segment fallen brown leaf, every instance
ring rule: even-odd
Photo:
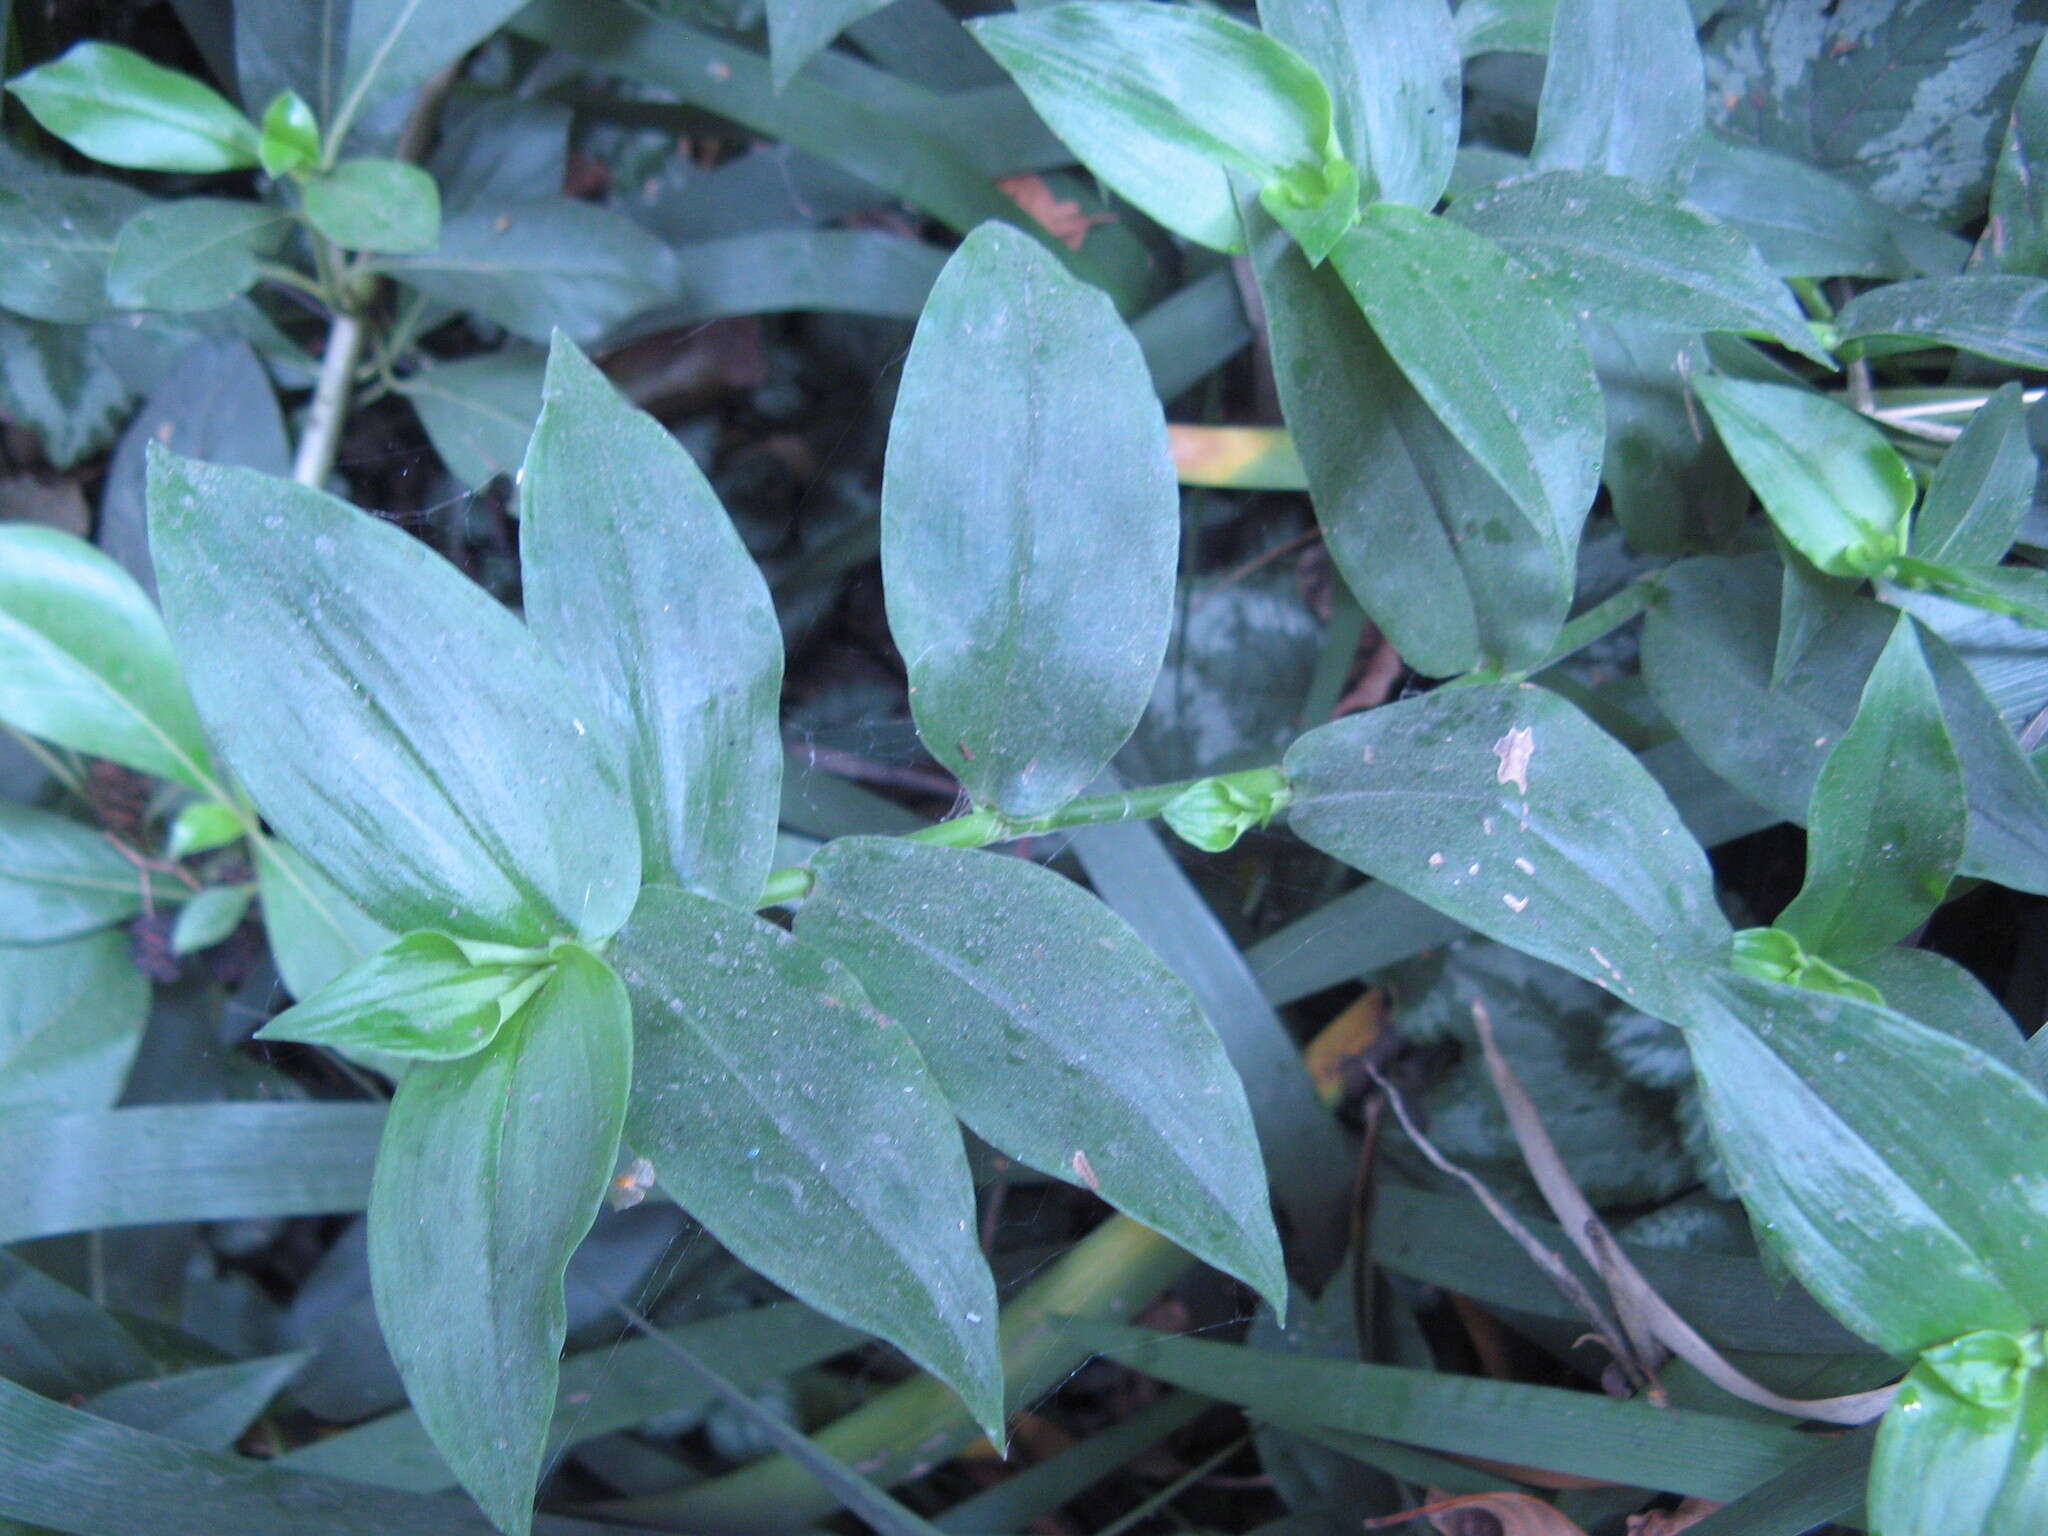
[[[1407,1511],[1363,1522],[1367,1530],[1382,1529],[1421,1517],[1441,1536],[1587,1536],[1583,1528],[1547,1503],[1531,1495],[1511,1492],[1494,1492],[1441,1499]]]
[[[1687,1497],[1675,1510],[1656,1511],[1630,1516],[1627,1523],[1628,1536],[1677,1536],[1722,1507],[1721,1501]]]
[[[1089,230],[1099,224],[1117,222],[1114,213],[1086,214],[1077,201],[1060,199],[1040,175],[1033,173],[1023,173],[1001,178],[996,182],[997,188],[1070,250],[1079,251]]]

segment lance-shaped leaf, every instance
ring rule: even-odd
[[[1983,237],[2000,269],[2010,273],[2039,276],[2048,274],[2048,62],[2048,49],[2037,47],[2011,108],[1990,191],[1990,218]]]
[[[102,833],[64,816],[0,798],[0,943],[43,943],[75,936],[131,917],[143,908],[144,876]]]
[[[2037,1085],[2046,1085],[2042,1063],[2031,1054],[2024,1034],[2001,1003],[1970,971],[1948,957],[1926,949],[1892,947],[1855,964],[1852,975],[1876,988],[1888,1008],[1970,1044]]]
[[[127,934],[107,929],[65,941],[0,949],[0,1114],[30,1106],[71,1111],[109,1109],[119,1097],[147,1018],[150,987],[130,958]]]
[[[979,1136],[1023,1163],[1085,1188],[1284,1306],[1286,1280],[1267,1196],[1265,1174],[1244,1091],[1215,1033],[1186,987],[1109,908],[1057,874],[1021,858],[861,836],[834,840],[812,862],[815,884],[800,909],[796,933],[851,969],[875,1003],[907,1029],[956,1112]]]
[[[1333,268],[1312,269],[1298,248],[1280,238],[1254,238],[1252,258],[1265,305],[1279,396],[1306,474],[1325,545],[1348,585],[1407,662],[1429,676],[1453,676],[1481,666],[1516,668],[1533,665],[1546,654],[1569,610],[1573,581],[1573,548],[1551,523],[1531,521],[1435,415],[1379,342]],[[1271,230],[1260,210],[1246,206],[1247,225]]]
[[[1855,720],[1833,749],[1820,773],[1809,810],[1806,881],[1775,923],[1830,960],[1852,963],[1905,937],[1933,911],[1945,894],[1963,852],[1966,816],[1962,770],[1910,617],[1901,615],[1863,690]]]
[[[2048,366],[2048,280],[2014,275],[1967,275],[1932,278],[1883,285],[1855,298],[1840,311],[1837,320],[1843,344],[1880,340],[1950,347],[2033,369]]]
[[[1448,429],[1505,489],[1524,517],[1571,549],[1597,488],[1604,441],[1604,413],[1592,366],[1572,321],[1546,293],[1540,279],[1482,236],[1416,210],[1383,204],[1372,206],[1332,251],[1332,261],[1387,351]]]
[[[625,921],[638,888],[639,862],[633,814],[572,685],[515,618],[418,540],[325,494],[253,471],[200,463],[157,451],[149,462],[150,537],[166,614],[180,653],[194,665],[194,694],[225,756],[269,822],[371,916],[397,932],[433,928],[464,938],[532,946],[569,933],[602,938]]]
[[[475,960],[447,934],[423,931],[410,934],[356,965],[258,1030],[258,1038],[367,1051],[422,1061],[453,1061],[484,1048],[551,974],[549,967],[528,961]]]
[[[57,60],[15,78],[8,87],[43,127],[93,160],[134,169],[206,173],[253,167],[258,163],[256,126],[216,91],[189,76],[165,68],[124,47],[84,41]]]
[[[1003,1402],[993,1282],[974,1240],[972,1187],[957,1125],[905,1029],[874,1009],[849,969],[762,919],[680,890],[650,886],[614,947],[614,960],[634,1002],[637,1062],[627,1126],[628,1143],[653,1162],[662,1185],[736,1256],[827,1315],[886,1338],[958,1391],[983,1426],[999,1437]]]
[[[1754,245],[1739,232],[1627,178],[1580,171],[1561,171],[1512,181],[1460,200],[1451,212],[1458,222],[1487,236],[1540,276],[1562,303],[1577,313],[1671,329],[1732,331],[1764,335],[1828,367],[1833,361],[1817,343],[1784,284],[1766,268]]]
[[[2004,558],[2031,503],[2039,466],[2028,436],[2026,412],[2018,383],[2002,386],[1971,417],[1960,438],[1942,455],[1913,522],[1910,538],[1912,556],[1950,566],[1991,566]]]
[[[1017,82],[1046,123],[1104,183],[1172,231],[1218,251],[1241,250],[1241,234],[1229,172],[1244,174],[1259,186],[1296,185],[1311,203],[1333,192],[1347,221],[1358,194],[1355,172],[1349,178],[1350,207],[1344,207],[1340,183],[1350,168],[1335,152],[1332,106],[1324,83],[1303,59],[1278,40],[1214,12],[1174,6],[1131,7],[1102,0],[1073,0],[1032,12],[986,18],[970,25],[976,37]]]
[[[161,618],[134,579],[110,558],[72,535],[28,523],[0,526],[0,719],[33,736],[202,789],[211,788],[213,770],[202,733]]]
[[[1861,577],[1882,569],[1904,550],[1908,516],[1916,496],[1912,473],[1874,424],[1856,412],[1808,389],[1710,376],[1694,384],[1722,440],[1781,534],[1824,574]]]
[[[756,903],[774,856],[783,751],[777,727],[783,644],[767,587],[714,493],[686,449],[652,418],[628,405],[574,345],[558,334],[549,360],[543,407],[520,478],[522,568],[527,619],[537,637],[579,684],[626,759],[646,879],[682,885],[747,908]]]
[[[285,989],[298,1000],[310,997],[351,967],[377,952],[398,937],[363,913],[299,853],[274,839],[265,838],[253,846],[265,936]]]
[[[420,1064],[399,1085],[384,1128],[369,1203],[369,1257],[378,1318],[414,1408],[449,1466],[501,1530],[520,1536],[527,1530],[556,1397],[558,1363],[566,1332],[562,1278],[570,1256],[594,1220],[616,1161],[633,1059],[629,1003],[617,977],[589,952],[567,945],[556,951],[554,976],[484,1049],[459,1061]]]
[[[1868,1509],[1871,1529],[1892,1536],[2029,1536],[2048,1528],[2048,1371],[2043,1371],[2041,1334],[2014,1335],[1988,1330],[1971,1333],[1924,1354],[1906,1378],[1880,1426],[1870,1471]]]
[[[1811,1292],[1846,1325],[1893,1354],[1911,1353],[1981,1327],[2023,1332],[2048,1311],[2048,1273],[2038,1260],[2048,1235],[2048,1103],[2037,1088],[1971,1045],[1874,1004],[1729,973],[1695,984],[1683,1020],[1717,1148],[1760,1233]]]
[[[1461,118],[1461,63],[1457,27],[1446,0],[1368,0],[1364,4],[1321,0],[1260,0],[1259,15],[1268,32],[1303,56],[1329,84],[1333,95],[1338,140],[1362,179],[1361,200],[1397,202],[1424,209],[1433,208],[1448,183],[1457,148]]]
[[[905,367],[889,439],[882,497],[882,560],[889,623],[908,668],[912,710],[923,742],[981,804],[1021,818],[1049,812],[1080,792],[1130,736],[1150,697],[1170,630],[1179,533],[1178,496],[1160,407],[1137,345],[1105,296],[1070,277],[1040,244],[1007,226],[988,224],[969,235],[943,270],[920,319]]]
[[[1502,942],[1585,977],[1659,1017],[1679,1018],[1698,969],[1723,955],[1731,932],[1719,911],[1706,858],[1662,790],[1630,753],[1565,700],[1531,685],[1455,687],[1362,713],[1311,731],[1292,746],[1282,766],[1296,794],[1289,813],[1293,829],[1311,844]]]
[[[1703,130],[1705,111],[1704,70],[1692,8],[1683,0],[1560,0],[1555,8],[1532,157],[1538,170],[1580,169],[1627,177],[1673,192],[1684,191]]]

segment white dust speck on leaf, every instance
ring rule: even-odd
[[[1502,784],[1513,784],[1520,794],[1528,795],[1527,771],[1534,749],[1533,730],[1525,726],[1511,728],[1494,744],[1492,751],[1499,761],[1495,782]]]
[[[1528,907],[1528,899],[1503,892],[1502,897],[1503,902],[1512,911],[1519,914]]]
[[[1100,1182],[1084,1150],[1076,1149],[1070,1160],[1070,1166],[1075,1176],[1091,1191],[1100,1191]]]

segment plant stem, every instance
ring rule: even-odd
[[[1652,573],[1629,583],[1592,608],[1564,625],[1547,656],[1530,671],[1537,672],[1554,665],[1632,620],[1649,606],[1660,586],[1660,573]]]
[[[977,810],[904,835],[910,840],[956,848],[975,848],[1071,828],[1157,817],[1183,792],[1206,780],[1199,778],[1075,799],[1056,811],[1036,818],[1013,819],[991,810]],[[814,880],[808,868],[793,866],[771,872],[758,906],[771,908],[799,900],[808,893]],[[1286,787],[1279,767],[1261,767],[1213,777],[1254,794],[1269,795]]]
[[[318,380],[294,461],[293,479],[303,485],[319,489],[333,469],[347,413],[352,379],[364,343],[364,326],[359,316],[337,311],[332,322]]]

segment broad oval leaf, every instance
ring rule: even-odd
[[[329,110],[322,106],[330,147],[340,144],[363,110],[422,86],[443,69],[455,64],[521,7],[519,0],[352,0],[339,13],[346,28],[346,52],[324,45],[318,55],[326,64],[341,63],[339,81]],[[315,26],[335,27],[335,8],[322,6]]]
[[[131,576],[106,555],[72,535],[34,524],[0,525],[0,718],[28,734],[210,792],[217,788],[207,746],[160,615]]]
[[[991,17],[969,24],[976,38],[1015,79],[1044,121],[1103,182],[1171,231],[1218,251],[1243,249],[1230,171],[1242,173],[1262,187],[1298,175],[1320,186],[1334,146],[1332,109],[1326,86],[1306,62],[1278,40],[1214,12],[1175,6],[1133,7],[1104,0],[1073,0],[1027,13]]]
[[[268,836],[252,844],[265,936],[285,989],[295,999],[309,998],[357,962],[366,959],[398,937],[363,913],[299,853]]]
[[[2044,1086],[2043,1063],[2031,1054],[2026,1037],[2003,1006],[1969,970],[1945,956],[1926,949],[1895,947],[1856,963],[1851,974],[1879,990],[1886,1008],[1964,1041],[2038,1086]]]
[[[2048,1274],[2037,1253],[2048,1240],[2048,1101],[2038,1089],[1981,1051],[1881,1006],[1730,973],[1694,986],[1682,1019],[1720,1155],[1764,1237],[1809,1290],[1849,1327],[1893,1354],[1910,1353],[1980,1327],[2023,1332],[2048,1313]]]
[[[1632,178],[1673,192],[1684,190],[1706,119],[1704,71],[1692,7],[1684,0],[1558,0],[1552,25],[1532,157],[1538,170],[1585,170]]]
[[[1452,676],[1483,666],[1514,668],[1532,666],[1546,655],[1569,609],[1573,584],[1573,550],[1553,526],[1526,518],[1503,489],[1441,422],[1381,345],[1334,269],[1313,267],[1289,241],[1264,237],[1253,242],[1253,260],[1267,316],[1275,379],[1328,551],[1349,588],[1410,665],[1430,676]],[[1247,208],[1247,225],[1267,228],[1262,211]]]
[[[1856,297],[1836,317],[1843,344],[1883,340],[1949,347],[2029,368],[2048,367],[2048,281],[2027,276],[1971,274],[1888,284]]]
[[[180,910],[170,932],[169,947],[172,956],[179,957],[197,953],[224,941],[240,926],[256,894],[256,886],[252,881],[232,884],[212,885],[192,895]]]
[[[260,204],[223,199],[189,198],[147,207],[123,224],[110,258],[106,279],[108,297],[123,308],[180,311],[211,309],[227,303],[256,283],[259,257],[271,253],[287,233],[288,220],[280,210]]]
[[[321,148],[318,124],[311,106],[293,90],[286,89],[278,92],[270,101],[259,122],[258,158],[266,175],[277,178],[317,166]]]
[[[126,48],[99,42],[82,42],[54,61],[15,78],[7,86],[43,127],[91,159],[132,169],[207,173],[254,167],[258,163],[256,127],[216,91],[187,75],[164,68]]]
[[[1979,1333],[1955,1341],[1957,1349],[1934,1351],[1913,1366],[1883,1418],[1871,1462],[1867,1504],[1870,1529],[1891,1536],[2029,1536],[2048,1528],[2048,1372],[2016,1362],[2010,1374],[2018,1379],[2009,1401],[1977,1401],[1955,1389],[1956,1368],[1943,1369],[1954,1353],[1998,1339],[2018,1354],[2024,1341],[2005,1335]],[[2038,1361],[2039,1335],[2032,1342]]]
[[[69,324],[96,321],[109,310],[105,276],[119,232],[134,214],[151,205],[149,199],[131,187],[98,178],[49,176],[0,188],[0,306],[33,319]]]
[[[1852,963],[1907,937],[1941,902],[1963,854],[1967,807],[1961,766],[1945,724],[1938,694],[1916,638],[1913,619],[1901,614],[1863,689],[1856,716],[1820,771],[1809,810],[1806,881],[1774,923],[1832,962]]]
[[[391,159],[361,157],[346,159],[304,182],[302,193],[305,214],[319,232],[343,248],[382,253],[416,253],[434,250],[439,240],[441,213],[440,195],[431,175],[417,166]]]
[[[59,942],[0,948],[0,1114],[27,1107],[72,1111],[105,1110],[119,1099],[148,1015],[150,987],[131,959],[127,934],[107,929]]]
[[[258,1038],[373,1052],[403,1059],[440,1062],[460,1059],[488,1046],[505,1024],[552,974],[544,964],[474,960],[456,941],[441,933],[423,931],[409,934],[345,972],[259,1029]]]
[[[623,753],[639,826],[643,872],[649,881],[677,883],[743,907],[755,906],[774,858],[783,751],[777,723],[783,661],[781,633],[766,584],[688,450],[652,418],[630,406],[574,345],[558,335],[547,368],[545,401],[520,474],[521,554],[526,616],[534,634],[579,684]]]
[[[1731,933],[1718,908],[1707,860],[1661,789],[1629,752],[1565,700],[1531,685],[1475,684],[1368,711],[1310,731],[1292,746],[1282,766],[1296,794],[1288,815],[1294,830],[1313,846],[1500,941],[1591,980],[1659,1018],[1680,1019],[1699,969],[1724,955]]]
[[[1873,423],[1854,411],[1805,388],[1709,376],[1694,385],[1719,434],[1780,533],[1824,574],[1861,577],[1880,569],[1904,551],[1908,517],[1917,491],[1911,471]]]
[[[422,368],[398,383],[397,388],[411,403],[435,449],[451,473],[475,488],[501,474],[513,474],[521,467],[542,402],[545,358],[537,349],[514,343],[458,361]]]
[[[831,841],[810,864],[815,881],[796,918],[798,936],[849,967],[878,1006],[907,1029],[955,1111],[981,1138],[1027,1165],[1089,1190],[1206,1261],[1242,1278],[1283,1310],[1287,1286],[1257,1141],[1242,1085],[1190,992],[1110,909],[1062,877],[1022,858],[860,836]]]
[[[1006,225],[988,224],[969,235],[946,265],[920,319],[904,370],[889,438],[882,495],[882,561],[889,623],[908,669],[913,713],[926,748],[958,777],[977,803],[1020,818],[1047,813],[1081,792],[1129,737],[1150,698],[1170,630],[1179,533],[1178,498],[1162,414],[1140,352],[1105,296],[1068,275],[1038,243]]]
[[[2040,466],[2029,439],[2026,410],[2018,383],[2004,385],[1971,415],[1959,439],[1944,453],[1930,480],[1909,536],[1914,557],[1952,566],[1990,566],[2004,558],[2031,504]]]
[[[850,970],[764,920],[681,890],[650,886],[612,952],[634,1004],[638,1061],[626,1131],[630,1145],[653,1162],[662,1185],[736,1256],[827,1315],[886,1338],[954,1388],[991,1435],[1001,1436],[1003,1398],[993,1282],[975,1243],[972,1189],[958,1127],[905,1029],[873,1008]]]
[[[439,243],[430,253],[380,258],[379,267],[404,284],[459,309],[472,310],[521,337],[544,344],[557,327],[586,346],[633,315],[673,297],[681,283],[673,249],[620,212],[565,198],[468,207],[442,221]]]
[[[1458,143],[1462,109],[1461,64],[1457,25],[1445,0],[1259,0],[1259,16],[1268,32],[1303,56],[1331,86],[1338,140],[1359,172],[1363,200],[1397,202],[1424,209],[1433,208],[1449,181]]]
[[[1767,270],[1751,241],[1735,230],[1624,177],[1562,170],[1512,181],[1460,200],[1451,211],[1456,221],[1490,238],[1542,277],[1561,302],[1580,314],[1671,329],[1744,332],[1764,335],[1828,367],[1833,361],[1817,343],[1784,283]]]
[[[1381,203],[1370,208],[1332,251],[1333,263],[1389,354],[1461,445],[1499,482],[1526,518],[1571,550],[1598,486],[1604,439],[1604,413],[1591,362],[1572,322],[1546,294],[1540,279],[1482,236],[1416,210]]]
[[[532,946],[569,933],[601,938],[623,924],[637,892],[639,864],[634,816],[582,714],[588,707],[519,621],[417,540],[322,493],[247,469],[208,465],[154,452],[149,465],[151,540],[166,612],[180,651],[196,663],[195,694],[226,757],[268,821],[373,917],[399,933],[430,927],[461,937]]]
[[[144,876],[103,834],[61,815],[0,798],[0,944],[38,944],[72,937],[132,917],[144,906]]]
[[[378,1319],[413,1406],[451,1469],[501,1530],[520,1536],[530,1528],[532,1501],[552,1419],[565,1325],[563,1277],[570,1255],[593,1223],[615,1165],[632,1068],[633,1030],[626,992],[602,961],[573,945],[556,950],[554,976],[484,1049],[459,1061],[419,1064],[399,1084],[380,1141],[368,1215],[370,1271]]]

